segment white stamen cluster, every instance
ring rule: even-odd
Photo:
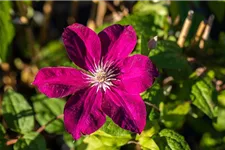
[[[102,63],[101,63],[97,66],[96,64],[93,71],[90,71],[91,74],[86,76],[88,76],[88,81],[90,81],[92,87],[93,86],[97,86],[97,92],[100,89],[104,89],[102,90],[106,91],[106,89],[110,89],[110,86],[113,86],[112,81],[115,80],[116,80],[116,75],[117,77],[118,73],[116,73],[116,68],[113,64],[113,62],[111,63],[108,62],[104,64]]]

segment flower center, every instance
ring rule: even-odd
[[[115,81],[118,74],[117,71],[116,66],[113,66],[112,63],[107,63],[103,65],[102,62],[99,66],[95,66],[94,70],[89,72],[91,72],[91,75],[86,75],[89,77],[87,78],[91,85],[92,86],[97,86],[97,90],[102,89],[105,91],[107,90],[105,89],[110,89],[110,86],[113,86],[112,80],[113,81],[114,79]]]
[[[98,72],[97,71],[95,77],[97,81],[101,83],[105,81],[107,79],[107,75],[106,72],[105,72],[102,70]]]

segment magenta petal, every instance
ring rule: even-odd
[[[130,57],[125,58],[123,62],[122,61],[120,65],[121,71],[121,75],[119,76],[120,82],[118,82],[119,86],[121,87],[129,93],[138,94],[144,91],[152,85],[155,79],[158,75],[158,72],[155,66],[154,65],[147,56],[137,54]]]
[[[102,94],[100,91],[96,93],[96,87],[91,88],[83,90],[77,93],[70,98],[67,102],[64,109],[64,122],[66,130],[71,134],[75,140],[80,139],[81,135],[90,134],[99,129],[104,123],[106,119],[106,117],[104,113],[103,113],[101,109],[102,99]]]
[[[65,67],[47,67],[49,68],[44,68],[40,69],[34,80],[33,85],[37,86],[40,92],[44,93],[45,94],[49,97],[64,97],[71,94],[75,93],[75,92],[88,86],[88,83],[86,82],[84,74],[80,71],[73,68]]]
[[[132,95],[119,90],[114,88],[111,88],[111,90],[107,90],[104,96],[103,101],[102,108],[105,114],[112,118],[113,121],[121,127],[128,130],[133,131],[131,132],[141,133],[145,126],[146,122],[146,108],[144,102],[140,96],[138,95]]]
[[[105,56],[105,61],[109,60],[113,61],[127,57],[133,50],[136,44],[137,39],[135,31],[132,26],[123,26],[116,24],[118,25],[113,25],[106,28],[102,31],[98,35],[101,41],[102,47],[102,56]]]
[[[101,47],[100,40],[98,36],[95,32],[88,28],[80,24],[76,23],[67,27],[64,31],[62,36],[64,44],[67,50],[68,54],[70,58],[75,64],[84,69],[89,70],[93,70],[94,64],[98,64],[100,60],[101,54]]]

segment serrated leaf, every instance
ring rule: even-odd
[[[24,133],[28,132],[32,130],[34,126],[34,120],[33,111],[31,107],[22,95],[11,90],[9,90],[4,94],[2,106],[3,108],[3,115],[6,122],[9,128],[15,131],[20,133]]]
[[[35,132],[31,132],[26,134],[21,138],[19,138],[19,139],[15,144],[13,147],[14,150],[46,150],[46,144],[44,138],[39,133]]]
[[[215,100],[217,96],[215,92],[215,89],[212,84],[211,81],[210,77],[207,76],[203,78],[200,78],[193,84],[191,92],[191,99],[193,102],[193,104],[212,119],[212,118],[216,117],[216,113],[217,109],[214,103]]]
[[[179,134],[172,130],[168,129],[164,129],[160,131],[160,134],[159,132],[160,137],[165,137],[169,148],[172,150],[190,150],[190,148],[188,144],[185,140],[183,136]]]
[[[0,4],[0,36],[0,42],[1,40],[0,49],[0,62],[2,61],[6,61],[7,54],[9,51],[8,52],[8,47],[12,40],[14,36],[14,29],[13,25],[11,21],[10,15],[11,3],[10,1],[1,1]]]
[[[182,76],[189,77],[187,76],[191,73],[191,69],[187,61],[185,56],[182,54],[182,50],[175,42],[169,41],[158,41],[157,43],[157,47],[154,49],[150,51],[149,56],[150,58],[157,67],[158,68],[167,69],[168,73],[173,76],[176,77]]]
[[[126,144],[131,138],[131,135],[115,136],[113,136],[104,132],[100,130],[97,131],[89,136],[87,136],[84,140],[85,143],[88,143],[88,147],[90,147],[94,149],[98,149],[104,147],[109,147],[107,148],[111,147],[113,149],[117,149],[121,146]]]
[[[113,122],[111,118],[108,117],[107,116],[106,121],[102,127],[101,126],[100,130],[110,135],[115,136],[121,136],[130,135],[131,133],[127,130],[125,130],[120,127]]]
[[[34,97],[32,97],[33,104],[35,112],[36,113],[35,116],[39,124],[42,126],[46,124],[51,120],[57,116],[63,113],[65,102],[64,100],[55,98],[48,98],[44,95],[41,95],[41,94]],[[49,133],[53,133],[58,134],[63,133],[64,129],[65,131],[63,121],[62,119],[58,119],[51,122],[52,123],[47,126],[46,125],[45,131],[47,131]]]

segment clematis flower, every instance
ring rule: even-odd
[[[140,93],[144,91],[152,85],[155,78],[158,74],[157,70],[148,57],[138,54],[131,56],[127,56],[132,52],[135,47],[137,40],[136,34],[132,26],[113,25],[106,28],[98,34],[83,25],[75,23],[75,24],[68,26],[64,31],[62,37],[69,57],[81,70],[69,67],[49,67],[40,69],[32,85],[38,86],[39,91],[51,98],[55,97],[59,98],[72,95],[67,102],[64,109],[64,122],[66,130],[77,140],[83,135],[90,134],[97,130],[103,125],[106,120],[106,115],[110,117],[120,127],[136,133],[141,133],[145,126],[146,122],[146,110],[145,105],[140,95]]]

